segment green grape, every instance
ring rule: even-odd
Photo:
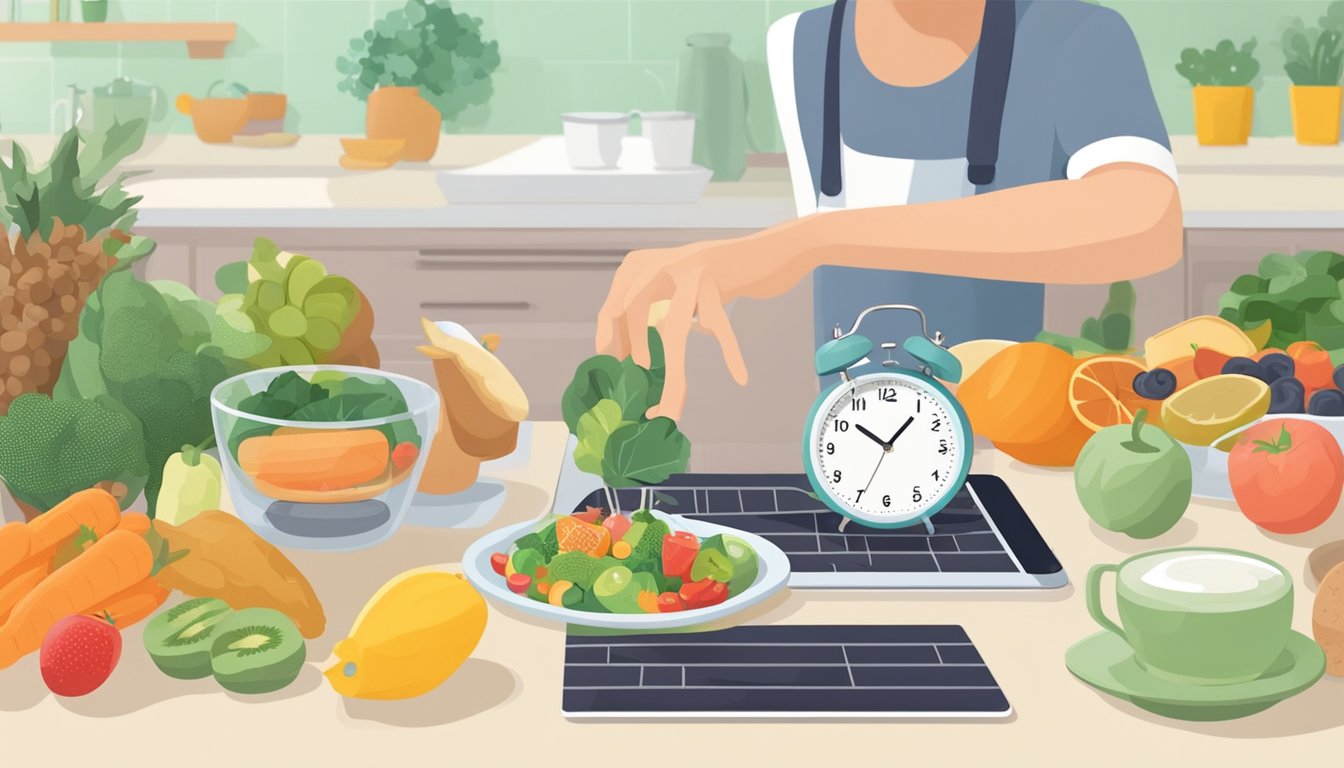
[[[341,330],[333,323],[322,318],[313,317],[308,319],[308,328],[303,337],[304,342],[317,351],[328,352],[337,348],[341,341]]]
[[[283,306],[273,312],[268,319],[268,326],[271,332],[280,337],[295,338],[303,336],[308,331],[308,323],[301,310],[292,306]]]
[[[287,274],[285,284],[288,304],[295,306],[302,306],[311,289],[319,283],[327,274],[324,266],[319,262],[307,258],[296,264],[297,258],[291,261]]]
[[[281,283],[264,280],[259,282],[259,287],[257,305],[262,309],[268,312],[273,312],[285,306],[285,293]]]

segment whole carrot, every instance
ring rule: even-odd
[[[0,625],[4,624],[8,619],[13,608],[49,574],[49,565],[47,561],[41,561],[28,570],[21,572],[11,579],[0,588]]]
[[[101,536],[113,530],[121,519],[120,507],[115,497],[105,490],[95,488],[75,493],[48,511],[22,527],[28,538],[28,547],[22,548],[15,543],[11,546],[0,546],[0,581],[6,578],[18,569],[27,572],[34,557],[49,555],[64,541],[74,536],[86,527],[96,536]],[[17,537],[17,533],[6,533],[6,536]],[[4,526],[6,531],[13,530],[11,526]]]
[[[89,613],[95,616],[109,619],[119,629],[124,629],[146,618],[161,606],[167,599],[171,591],[157,583],[154,578],[147,578],[109,598]]]
[[[29,554],[31,541],[31,535],[26,524],[18,522],[12,522],[0,527],[0,574],[4,574],[13,566],[23,562]]]
[[[157,568],[155,555],[145,538],[130,532],[114,530],[99,540],[85,552],[44,580],[17,604],[6,624],[0,628],[0,669],[10,666],[21,657],[39,648],[46,633],[57,621],[76,614],[87,613],[109,598],[151,576]]]
[[[127,512],[122,514],[115,530],[127,530],[137,534],[143,535],[150,530],[150,518],[145,514],[137,512]]]

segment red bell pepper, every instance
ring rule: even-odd
[[[677,593],[671,592],[664,592],[658,596],[658,609],[660,613],[664,613],[677,612],[685,609],[685,604]]]
[[[707,579],[703,579],[697,582],[688,582],[683,585],[678,595],[685,604],[686,609],[695,609],[713,606],[724,602],[728,596],[728,589],[725,583]]]
[[[666,534],[663,541],[662,556],[663,572],[665,576],[681,578],[685,581],[689,581],[690,572],[700,548],[700,541],[693,533],[682,531]]]

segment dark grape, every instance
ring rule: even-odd
[[[1271,400],[1268,412],[1276,414],[1287,413],[1295,413],[1299,414],[1305,412],[1305,387],[1300,381],[1292,377],[1285,377],[1277,380],[1270,385]]]
[[[1321,416],[1344,416],[1344,391],[1334,388],[1330,388],[1317,391],[1312,395],[1307,410],[1308,414]]]
[[[1343,364],[1335,368],[1333,375],[1333,380],[1336,386],[1344,389],[1344,364]]]
[[[1259,363],[1249,358],[1243,357],[1234,357],[1229,359],[1225,362],[1221,371],[1222,374],[1236,374],[1245,375],[1260,379],[1268,383],[1266,375]]]
[[[1260,358],[1259,365],[1264,379],[1268,383],[1272,383],[1284,377],[1291,377],[1295,375],[1295,365],[1293,359],[1286,354],[1278,353],[1273,353]]]
[[[1176,377],[1171,371],[1163,368],[1155,368],[1150,371],[1140,372],[1135,378],[1132,385],[1135,393],[1144,398],[1160,400],[1168,397],[1176,391]]]

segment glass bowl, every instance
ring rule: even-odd
[[[405,519],[439,423],[439,395],[430,385],[408,377],[367,368],[317,365],[260,369],[225,380],[211,394],[213,423],[224,477],[237,515],[265,538],[279,546],[325,550],[353,550],[377,544],[392,535]]]

